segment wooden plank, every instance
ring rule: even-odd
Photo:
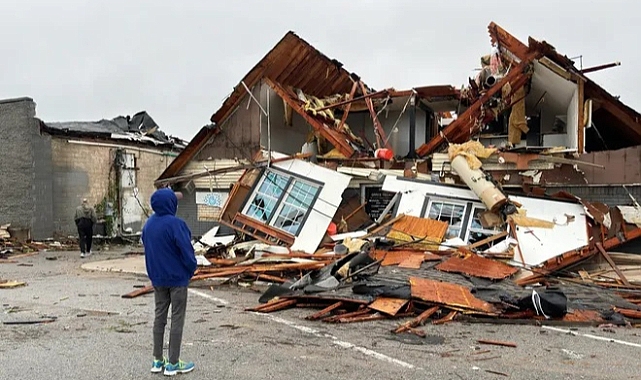
[[[353,323],[371,321],[387,319],[388,317],[385,316],[379,313],[372,313],[374,314],[369,314],[360,316],[350,317],[339,318],[337,321],[339,323]]]
[[[367,308],[364,308],[357,311],[324,318],[321,320],[324,322],[332,323],[337,321],[342,318],[348,318],[360,316],[371,313],[371,310]]]
[[[379,297],[367,307],[371,309],[384,313],[388,315],[395,316],[410,300],[396,298],[384,297]]]
[[[422,254],[413,254],[415,255],[411,255],[400,263],[399,262],[398,267],[402,268],[413,269],[420,269],[422,265],[423,261],[425,261],[426,255]]]
[[[579,109],[577,130],[578,134],[578,153],[581,154],[585,153],[585,127],[586,129],[585,120],[585,90],[584,92],[585,83],[583,79],[579,78],[578,81],[578,101]]]
[[[330,129],[327,125],[312,117],[308,113],[303,110],[301,105],[289,95],[287,91],[278,84],[266,78],[265,80],[270,87],[295,111],[317,131],[322,135],[342,154],[347,158],[352,157],[355,152],[354,150],[347,141],[347,136],[334,130]]]
[[[281,304],[288,303],[289,305],[293,305],[294,304],[288,301],[292,301],[289,299],[273,299],[266,303],[252,308],[244,309],[247,311],[260,312],[265,309],[270,309],[276,307],[276,308],[280,306]]]
[[[279,283],[283,283],[287,282],[287,280],[281,277],[279,277],[271,275],[263,274],[259,274],[257,277],[257,279],[262,280],[274,282]]]
[[[343,301],[339,301],[323,309],[318,312],[307,317],[305,318],[308,320],[316,320],[320,319],[326,315],[339,308],[343,305]]]
[[[498,341],[490,340],[480,339],[476,341],[480,344],[492,345],[517,348],[517,344],[510,342]]]
[[[289,300],[284,300],[281,302],[276,303],[267,307],[262,308],[259,310],[256,310],[261,313],[269,313],[282,310],[290,307],[296,304],[298,300],[292,299],[287,299]]]
[[[372,118],[373,123],[375,128],[375,132],[377,141],[377,148],[382,148],[383,146],[388,149],[392,150],[391,145],[388,140],[386,134],[379,121],[371,99],[366,97],[365,102]],[[367,94],[367,91],[364,84],[359,81],[360,87],[363,94]],[[385,144],[381,144],[382,141]]]
[[[488,237],[484,239],[464,247],[463,248],[470,250],[472,250],[479,247],[490,243],[505,237],[509,234],[505,231]]]
[[[485,278],[495,280],[501,280],[511,276],[516,273],[519,269],[508,265],[498,261],[482,257],[472,253],[462,257],[454,256],[436,266],[436,269],[444,272],[459,273],[481,278]]]
[[[424,311],[420,315],[413,319],[401,325],[392,331],[395,333],[401,333],[407,331],[423,324],[430,317],[437,312],[441,308],[438,306],[434,306]]]
[[[528,53],[526,58],[518,65],[512,68],[508,74],[488,90],[453,122],[448,125],[441,133],[433,138],[427,143],[418,148],[417,153],[421,158],[431,153],[435,150],[443,143],[454,137],[461,132],[469,131],[475,127],[475,123],[481,112],[483,105],[491,99],[496,94],[500,92],[505,84],[513,82],[524,76],[523,72],[533,60],[541,56],[541,53],[536,51]],[[452,141],[456,143],[461,141]]]
[[[151,293],[154,291],[154,287],[151,285],[149,285],[142,288],[123,295],[120,297],[129,299],[137,297],[142,295]]]
[[[347,105],[343,113],[343,115],[339,124],[337,128],[338,131],[342,131],[342,129],[345,123],[350,111],[354,98],[355,92],[358,86],[358,81],[355,81],[350,92]]]
[[[605,250],[600,242],[596,242],[596,247],[608,263],[613,269],[619,277],[623,283],[624,285],[629,286],[631,285],[623,273],[618,267],[609,255]]]
[[[367,238],[375,235],[386,228],[392,225],[403,218],[405,216],[404,214],[400,214],[376,228],[360,239],[365,239]]]
[[[434,325],[438,325],[448,323],[453,321],[458,313],[458,311],[452,311],[444,317],[440,319],[436,320],[432,322]]]
[[[410,277],[411,293],[413,297],[432,303],[463,309],[472,312],[480,312],[485,315],[492,315],[496,314],[495,308],[489,303],[479,299],[474,296],[467,287],[456,284],[415,277]]]

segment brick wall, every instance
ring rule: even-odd
[[[63,235],[76,235],[76,230],[73,218],[75,209],[80,203],[83,198],[87,198],[91,205],[95,205],[101,202],[108,194],[110,184],[115,178],[115,174],[109,174],[115,157],[116,147],[91,145],[87,144],[69,143],[67,139],[59,138],[54,138],[52,142],[53,169],[54,175],[53,189],[56,196],[53,210],[55,231]],[[155,189],[153,182],[165,169],[174,158],[169,155],[163,155],[159,152],[152,153],[140,148],[123,146],[124,150],[135,155],[136,159],[136,180],[138,188],[138,199],[145,208],[150,210],[150,197]],[[138,228],[134,228],[134,232],[140,231],[146,217],[144,210],[139,210],[141,223]],[[117,221],[114,228],[119,228]],[[110,141],[104,142],[108,144],[114,144]]]
[[[51,232],[52,222],[50,205],[51,201],[51,188],[46,185],[47,177],[51,171],[46,161],[50,151],[49,142],[47,138],[40,135],[39,122],[35,117],[36,113],[36,105],[32,99],[27,98],[0,100],[0,134],[2,138],[0,152],[0,172],[2,176],[0,183],[0,224],[11,224],[15,228],[26,228],[30,230],[32,238],[41,239],[49,236]]]

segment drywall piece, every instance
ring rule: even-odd
[[[567,215],[574,216],[573,220],[563,225],[556,224],[553,228],[521,227],[517,226],[516,237],[519,244],[515,249],[514,260],[519,263],[536,266],[541,264],[550,259],[561,255],[566,252],[582,248],[588,245],[587,221],[583,205],[568,202],[517,196],[509,198],[522,205],[521,209],[526,210],[528,217],[545,220],[552,222],[557,215]]]

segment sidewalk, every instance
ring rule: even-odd
[[[146,275],[145,259],[143,255],[136,255],[129,257],[109,260],[90,262],[81,265],[81,269],[89,271],[115,272],[142,275]]]

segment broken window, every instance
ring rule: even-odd
[[[244,215],[296,236],[297,235],[305,218],[310,211],[320,191],[320,185],[291,175],[268,170],[263,174],[258,185],[249,199],[243,211]]]
[[[489,228],[484,228],[481,222],[480,217],[481,214],[487,211],[484,207],[476,206],[472,210],[470,223],[468,229],[468,236],[466,240],[467,244],[472,244],[482,240],[488,237],[496,234],[501,232],[501,229],[499,227]]]
[[[465,204],[456,203],[448,201],[442,201],[430,200],[427,214],[427,218],[447,222],[449,223],[449,225],[446,238],[450,238],[459,237],[461,234],[461,230],[466,208]]]

